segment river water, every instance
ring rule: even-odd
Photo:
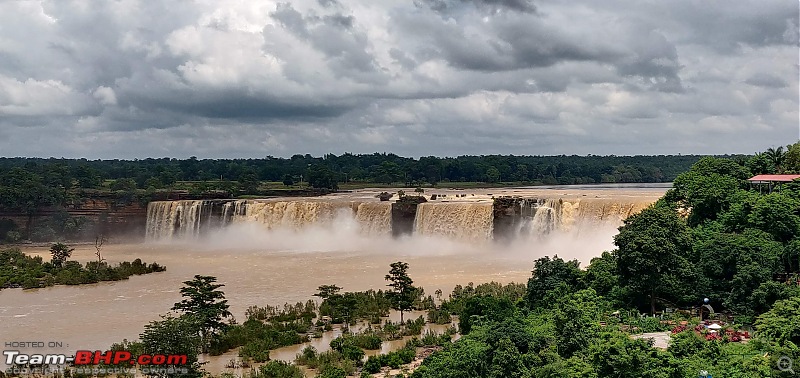
[[[183,282],[198,274],[216,276],[223,286],[232,314],[243,322],[245,309],[252,305],[279,305],[312,299],[317,287],[324,284],[334,284],[351,291],[386,288],[384,278],[391,262],[402,261],[409,263],[411,277],[430,294],[439,289],[447,295],[457,284],[493,282],[527,282],[535,258],[556,254],[567,259],[576,258],[586,265],[590,258],[613,248],[612,242],[618,223],[592,226],[590,232],[553,234],[544,239],[520,240],[509,244],[468,242],[438,237],[419,236],[394,239],[387,235],[365,236],[346,221],[336,221],[334,227],[266,231],[257,224],[243,223],[190,240],[178,240],[137,244],[109,244],[103,248],[103,257],[111,264],[140,258],[147,263],[156,262],[167,267],[167,272],[132,277],[128,280],[77,286],[61,286],[30,290],[10,289],[0,291],[0,343],[21,342],[58,342],[60,347],[21,350],[38,353],[57,352],[71,354],[80,349],[103,350],[115,342],[137,339],[146,323],[158,319],[180,300],[179,290]],[[572,198],[617,197],[652,202],[665,191],[665,187],[605,188],[551,188],[552,193]],[[94,260],[94,245],[77,245],[71,259],[82,262]],[[481,189],[476,197],[488,197],[497,192],[513,195],[529,189],[504,189],[493,191]],[[272,353],[274,358],[291,360],[298,348],[286,348]],[[49,258],[46,247],[24,247],[23,251]],[[369,190],[341,195],[348,198],[373,196]],[[223,356],[213,361],[212,366],[222,366],[231,356]]]

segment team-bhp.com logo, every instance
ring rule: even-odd
[[[12,350],[3,351],[6,364],[12,366],[35,365],[60,365],[71,364],[76,366],[95,365],[120,365],[124,364],[144,366],[186,365],[188,360],[187,355],[144,354],[137,356],[133,356],[129,351],[96,351],[80,350],[73,356],[69,356],[65,354],[27,354]]]

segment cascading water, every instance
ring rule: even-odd
[[[324,227],[330,225],[338,213],[352,213],[352,205],[348,203],[317,201],[248,201],[243,204],[243,210],[236,210],[233,218],[234,222],[250,221],[262,224],[268,229],[282,228],[299,229],[313,225]]]
[[[160,201],[148,203],[146,233],[147,240],[164,239],[175,237],[194,236],[200,235],[201,226],[211,226],[211,214],[213,206],[213,201],[191,200],[186,200],[182,201]]]
[[[493,221],[493,204],[488,202],[484,203],[460,203],[456,202],[440,203],[429,203],[418,204],[414,225],[414,233],[422,235],[435,235],[451,237],[462,240],[488,240],[492,239]]]
[[[519,204],[519,212],[520,218],[516,224],[516,236],[539,237],[544,236],[561,227],[561,219],[562,201],[558,199],[522,199]]]
[[[204,230],[224,227],[232,224],[250,222],[263,225],[267,229],[287,229],[298,230],[308,227],[331,227],[334,223],[352,221],[362,235],[378,236],[390,234],[392,225],[391,214],[391,202],[336,202],[315,200],[311,201],[272,201],[254,200],[218,201],[186,200],[184,201],[161,201],[151,202],[148,206],[146,233],[146,240],[163,240],[177,238],[198,237]]]
[[[208,230],[245,222],[263,225],[267,229],[286,229],[298,231],[308,227],[351,229],[362,235],[383,237],[391,235],[393,227],[407,227],[412,234],[441,236],[468,241],[502,239],[541,239],[557,231],[578,234],[603,228],[619,226],[624,219],[650,205],[648,201],[623,201],[598,198],[590,198],[565,200],[558,198],[512,198],[506,197],[492,202],[482,201],[430,202],[400,207],[402,213],[395,219],[393,202],[363,201],[348,201],[321,199],[275,200],[192,200],[151,202],[148,206],[146,236],[147,240],[157,240],[198,237]]]
[[[359,223],[361,233],[365,235],[376,236],[380,236],[391,235],[392,230],[391,203],[387,202],[364,202],[357,205],[355,220]]]

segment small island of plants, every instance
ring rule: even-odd
[[[148,264],[137,258],[131,262],[127,261],[112,265],[105,261],[98,252],[98,260],[81,264],[80,262],[67,260],[71,257],[73,249],[62,243],[54,243],[49,250],[53,258],[49,261],[45,261],[41,256],[32,256],[24,253],[17,248],[12,248],[0,250],[0,289],[17,288],[30,289],[58,285],[72,285],[89,284],[104,281],[117,281],[126,279],[133,275],[140,275],[165,271],[166,267],[155,263]]]

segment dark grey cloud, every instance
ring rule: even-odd
[[[320,17],[315,15],[305,16],[292,7],[291,3],[280,3],[272,15],[283,27],[303,42],[308,43],[317,50],[325,54],[332,69],[343,77],[348,77],[358,81],[382,81],[379,73],[380,68],[374,57],[367,49],[371,45],[365,32],[356,28],[356,19],[351,15],[336,14]]]
[[[758,72],[744,81],[745,83],[750,85],[768,88],[785,88],[789,85],[785,80],[779,77],[766,73],[762,72]]]
[[[336,0],[318,0],[318,2],[321,6],[325,7],[329,7],[336,6],[340,5],[338,1]]]
[[[174,156],[229,157],[386,151],[409,155],[446,155],[500,153],[550,154],[715,153],[750,152],[794,141],[798,134],[798,3],[780,0],[638,2],[629,0],[578,0],[568,3],[552,0],[423,0],[396,2],[317,0],[203,3],[125,0],[94,3],[49,0],[40,2],[0,2],[0,147],[5,155],[116,157]]]
[[[492,13],[496,13],[502,9],[526,13],[534,13],[536,8],[533,2],[529,0],[415,0],[416,5],[422,7],[426,7],[441,13],[447,13],[460,10],[466,6],[475,6],[484,11],[488,10]]]

